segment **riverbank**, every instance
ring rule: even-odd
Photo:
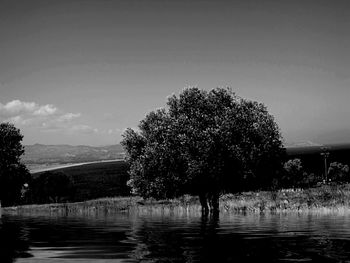
[[[123,212],[156,212],[173,213],[171,212],[179,213],[196,212],[201,211],[201,206],[197,197],[185,196],[178,199],[164,200],[144,199],[140,197],[134,196],[132,197],[120,197],[102,198],[83,202],[67,203],[58,203],[34,205],[27,205],[12,207],[6,207],[2,208],[3,213],[20,214],[24,213],[27,214],[33,213],[48,214],[46,213],[63,215],[68,214],[97,214]]]
[[[350,211],[350,184],[335,185],[337,184],[323,185],[322,186],[304,189],[284,189],[277,191],[246,192],[239,194],[234,194],[222,196],[220,200],[220,208],[226,211],[257,212],[277,212],[294,211],[298,212],[323,211],[340,211]]]
[[[304,189],[287,189],[276,191],[270,191],[248,192],[224,195],[220,197],[220,212],[245,212],[262,213],[295,212],[308,212],[312,211],[327,212],[339,212],[350,211],[350,184],[344,184],[342,185],[323,185],[319,187]],[[88,214],[139,211],[166,213],[184,213],[193,212],[197,213],[201,211],[201,206],[197,197],[189,196],[184,196],[178,199],[164,200],[144,199],[140,197],[119,197],[95,199],[83,202],[34,205],[28,205],[2,208],[3,213],[44,213],[67,214]]]

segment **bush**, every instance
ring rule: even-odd
[[[301,186],[303,179],[304,174],[301,160],[297,158],[294,159],[290,160],[289,160],[284,164],[284,168],[285,174],[283,178],[283,182],[282,184],[286,187],[297,187]]]
[[[349,182],[349,166],[341,163],[336,162],[332,162],[328,170],[328,179],[334,182]]]
[[[29,187],[30,187],[30,191],[32,200],[32,202],[37,203],[54,203],[66,201],[72,199],[75,191],[74,183],[72,177],[61,172],[45,172],[38,177],[32,180],[32,182]]]

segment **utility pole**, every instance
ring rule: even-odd
[[[324,172],[325,178],[325,182],[327,182],[328,173],[327,164],[327,158],[328,158],[330,153],[326,151],[324,152],[321,153],[321,154],[324,158],[324,170],[325,168]]]

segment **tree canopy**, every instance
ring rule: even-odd
[[[24,152],[24,148],[21,143],[23,136],[20,132],[13,124],[7,123],[1,123],[0,126],[0,199],[3,205],[11,205],[16,204],[20,201],[21,195],[21,191],[24,184],[29,181],[30,175],[25,165],[21,163],[20,157]]]
[[[219,192],[230,192],[270,186],[276,173],[281,167],[281,156],[284,151],[278,126],[263,104],[245,99],[239,97],[229,89],[219,88],[207,91],[196,88],[187,88],[178,96],[174,95],[168,98],[166,107],[150,112],[139,124],[139,131],[128,129],[124,132],[122,142],[127,154],[127,160],[130,165],[130,179],[129,184],[134,192],[145,197],[170,198],[187,193],[199,195],[205,199],[206,194],[216,203]]]

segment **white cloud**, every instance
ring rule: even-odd
[[[23,114],[30,113],[34,111],[38,108],[38,105],[36,103],[32,102],[23,102],[19,100],[14,100],[2,105],[0,102],[0,114],[6,116],[13,117],[19,114]]]
[[[80,133],[89,134],[99,132],[99,130],[88,125],[79,123],[77,122],[81,116],[81,113],[64,112],[52,104],[40,105],[34,102],[25,102],[18,100],[14,100],[4,104],[0,103],[0,122],[9,122],[13,123],[20,128],[24,126],[34,128],[40,131],[49,132]]]
[[[57,112],[57,108],[52,105],[48,104],[47,105],[41,106],[36,110],[32,113],[35,115],[40,116],[47,116],[55,114]]]
[[[76,118],[78,118],[82,115],[79,113],[67,113],[63,115],[60,116],[60,118],[59,116],[57,120],[60,122],[65,122],[70,121]]]
[[[21,116],[22,118],[26,116],[47,116],[56,114],[59,110],[57,108],[50,104],[44,105],[38,105],[37,103],[33,102],[25,102],[18,100],[14,100],[4,104],[0,103],[0,116],[11,118],[18,116]]]

